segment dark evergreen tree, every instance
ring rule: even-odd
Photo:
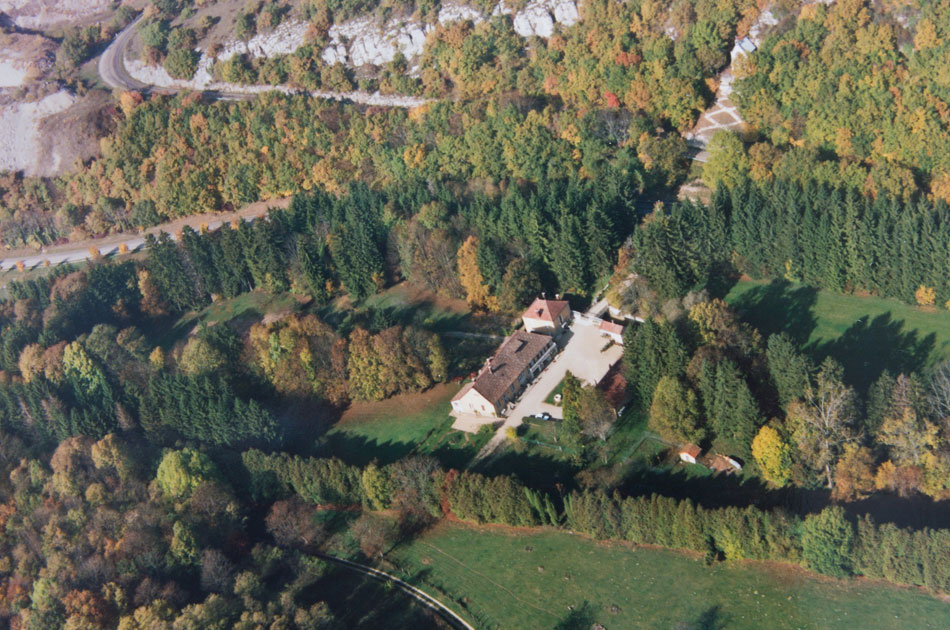
[[[768,340],[767,354],[770,374],[777,391],[779,403],[783,408],[794,400],[802,396],[807,386],[812,368],[809,360],[797,350],[794,344],[788,336],[783,333],[770,336]]]

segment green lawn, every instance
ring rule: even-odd
[[[562,446],[563,440],[557,433],[563,423],[527,419],[519,432],[520,443],[506,445],[490,458],[479,463],[476,470],[488,475],[513,474],[529,485],[540,487],[551,487],[555,482],[572,486],[576,474],[581,471],[578,462],[574,461],[575,449]],[[656,469],[683,468],[677,460],[669,460],[669,447],[648,430],[646,415],[629,410],[617,423],[606,444],[605,451],[597,441],[590,444],[588,469],[616,480],[635,469]],[[688,476],[709,475],[708,469],[700,466],[689,466]]]
[[[426,392],[393,397],[387,400],[373,403],[354,403],[335,426],[326,435],[324,448],[328,453],[354,465],[364,465],[376,458],[383,465],[411,454],[432,454],[447,466],[458,467],[468,462],[487,440],[486,436],[476,436],[451,429],[453,420],[449,415],[451,397],[459,390],[456,383],[435,386]]]
[[[678,629],[755,630],[842,630],[941,629],[950,627],[950,605],[914,590],[858,581],[840,582],[811,576],[796,567],[762,563],[730,563],[706,567],[700,559],[674,552],[649,549],[633,549],[616,543],[599,543],[561,532],[514,534],[494,529],[446,523],[388,556],[411,581],[433,593],[438,593],[458,611],[465,611],[480,630],[517,628],[521,630],[587,630],[596,622],[610,629],[674,630]]]
[[[443,298],[404,282],[354,304],[346,296],[336,299],[320,310],[320,317],[343,331],[358,325],[378,329],[394,325],[411,325],[439,332],[451,330],[475,330],[489,323],[474,319],[464,301]]]
[[[633,463],[637,465],[652,465],[656,463],[659,455],[665,452],[668,447],[654,438],[647,428],[648,418],[647,414],[631,409],[618,419],[613,431],[608,438],[608,464],[616,464]]]
[[[561,404],[555,401],[555,396],[563,393],[564,385],[564,379],[562,379],[553,390],[549,393],[545,399],[544,403],[555,405]]]
[[[890,299],[845,295],[781,281],[765,282],[739,281],[725,299],[736,308],[744,319],[754,325],[766,336],[773,333],[786,332],[819,361],[830,354],[843,364],[848,378],[862,390],[886,369],[894,372],[924,370],[934,362],[950,356],[950,312],[940,309],[925,310]]]
[[[248,328],[253,324],[259,322],[266,314],[285,312],[296,312],[303,307],[291,294],[274,294],[263,291],[253,291],[233,298],[220,300],[199,311],[193,311],[185,314],[171,327],[161,327],[155,340],[156,344],[168,349],[178,341],[185,338],[195,327],[203,324],[210,325],[229,321],[238,328]]]

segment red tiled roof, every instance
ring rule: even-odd
[[[699,457],[702,452],[701,448],[699,446],[692,444],[685,444],[680,449],[680,453],[684,453],[689,455],[695,459]]]
[[[524,313],[523,317],[541,320],[554,323],[556,316],[562,312],[564,308],[568,306],[568,302],[561,300],[548,300],[537,298]]]
[[[600,330],[605,332],[619,335],[623,334],[624,327],[622,325],[618,324],[605,320],[603,320],[600,325]]]

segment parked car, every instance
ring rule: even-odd
[[[549,413],[545,412],[541,412],[543,413],[538,413],[533,416],[534,417],[544,421],[549,421],[553,418],[552,417]]]

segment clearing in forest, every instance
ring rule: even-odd
[[[804,628],[882,630],[894,628],[936,629],[950,626],[950,606],[921,592],[864,581],[840,581],[814,576],[796,567],[772,563],[734,562],[705,566],[700,556],[600,542],[561,532],[513,533],[510,529],[445,523],[388,555],[414,584],[446,593],[443,602],[467,612],[483,630],[506,628],[534,629],[603,627],[652,630],[662,628],[728,628],[732,630],[788,630]]]

